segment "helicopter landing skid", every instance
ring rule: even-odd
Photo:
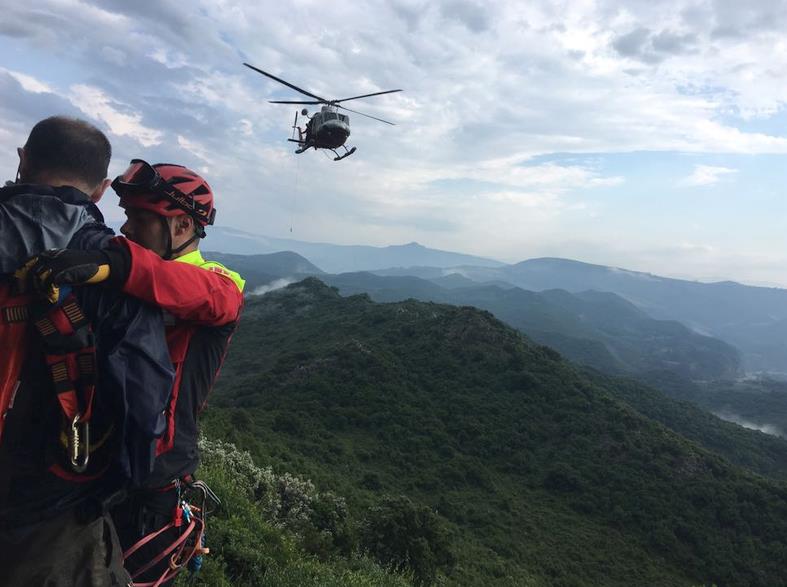
[[[307,150],[307,149],[311,148],[312,145],[308,145],[303,141],[292,139],[286,139],[290,142],[298,143],[299,147],[299,148],[295,150],[295,154],[300,154]]]
[[[339,155],[334,149],[333,152],[334,152],[336,156],[333,161],[338,161],[343,159],[351,155],[356,151],[356,147],[352,147],[351,149],[347,150],[345,146],[346,153],[342,155]]]

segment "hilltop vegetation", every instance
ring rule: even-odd
[[[407,573],[396,573],[385,569],[368,558],[347,549],[348,509],[344,499],[329,492],[318,492],[310,482],[289,474],[275,475],[271,469],[256,466],[248,455],[231,444],[201,439],[200,450],[203,459],[199,475],[221,496],[222,506],[208,515],[208,545],[212,548],[199,575],[200,583],[212,587],[248,586],[263,587],[372,587],[405,587],[412,584]],[[178,585],[189,585],[192,577],[184,572],[178,579]]]
[[[737,468],[616,399],[616,380],[593,379],[561,359],[555,351],[533,344],[483,311],[418,302],[378,304],[363,295],[344,298],[318,281],[311,279],[249,301],[203,429],[211,438],[228,440],[249,451],[258,465],[310,479],[319,491],[344,497],[349,513],[342,545],[307,551],[328,559],[366,551],[383,565],[408,570],[416,581],[445,580],[448,584],[571,585],[781,585],[787,556],[787,487]],[[405,539],[413,533],[395,531],[408,526],[407,519],[422,530],[410,544]]]

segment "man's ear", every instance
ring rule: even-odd
[[[111,180],[107,178],[102,181],[89,196],[91,201],[95,204],[99,202],[107,189],[111,185]]]
[[[194,232],[195,228],[194,223],[194,219],[187,214],[184,214],[176,217],[176,225],[175,236],[190,235]]]

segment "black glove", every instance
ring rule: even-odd
[[[59,297],[59,286],[74,286],[103,283],[121,287],[127,278],[129,264],[128,253],[120,247],[113,247],[102,250],[52,249],[32,258],[15,274],[21,291],[36,291],[52,303],[56,303]]]

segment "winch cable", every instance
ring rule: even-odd
[[[296,160],[295,173],[293,194],[291,207],[290,212],[291,219],[290,220],[290,233],[293,233],[294,218],[297,207],[297,203],[299,188],[300,162],[300,156],[296,156]]]

